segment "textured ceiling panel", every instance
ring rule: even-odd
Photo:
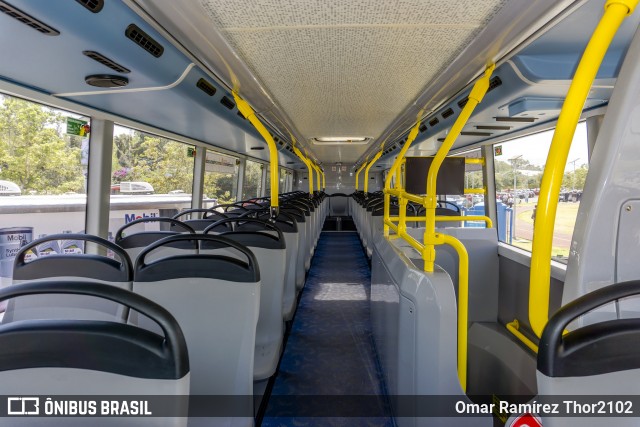
[[[460,53],[507,0],[409,0],[399,1],[359,0],[200,0],[212,22],[269,91],[275,100],[290,117],[299,131],[308,138],[330,136],[357,136],[376,137],[416,98],[420,91]]]

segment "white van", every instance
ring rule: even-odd
[[[153,186],[147,182],[121,182],[119,190],[121,194],[153,194],[154,190]]]
[[[21,191],[20,187],[16,184],[10,181],[4,180],[0,180],[0,196],[17,196],[21,195]]]

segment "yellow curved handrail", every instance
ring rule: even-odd
[[[550,275],[552,243],[559,193],[571,143],[585,102],[602,61],[612,40],[625,17],[631,14],[637,5],[639,0],[608,0],[605,5],[605,12],[594,32],[584,52],[573,79],[558,119],[542,179],[533,237],[529,298],[529,322],[536,335],[540,338],[549,316]]]
[[[363,188],[365,193],[368,193],[369,176],[369,172],[371,168],[375,163],[382,155],[383,151],[382,150],[376,154],[373,158],[371,162],[369,163],[365,169],[364,182]]]
[[[365,161],[361,166],[361,167],[357,169],[355,177],[355,189],[357,192],[359,185],[359,175],[362,170],[367,166],[367,160],[365,160]]]
[[[307,167],[308,169],[308,178],[309,194],[313,194],[313,173],[311,164],[309,158],[308,160],[301,151],[294,145],[293,144],[293,149],[295,154],[300,158]]]
[[[420,111],[416,123],[410,132],[404,145],[396,158],[389,171],[385,180],[384,191],[383,233],[385,237],[389,237],[389,230],[390,224],[394,229],[394,231],[398,231],[399,225],[397,228],[390,220],[390,197],[392,193],[391,184],[391,180],[394,175],[396,177],[395,184],[395,191],[400,192],[402,188],[401,183],[401,171],[400,167],[403,161],[407,151],[419,133],[419,129],[421,124],[421,117],[424,111]]]
[[[435,245],[442,244],[442,240],[435,230],[435,210],[437,206],[437,196],[436,181],[439,170],[447,154],[473,112],[476,106],[481,102],[489,87],[489,80],[495,68],[495,64],[491,64],[486,69],[484,74],[474,85],[468,97],[468,101],[462,110],[445,139],[439,148],[431,163],[427,177],[426,190],[426,195],[424,199],[427,220],[425,224],[424,240],[425,248],[423,256],[425,271],[434,272],[435,259],[436,255],[435,249]]]
[[[270,181],[271,185],[270,192],[270,205],[272,209],[272,215],[274,212],[277,216],[277,210],[279,206],[279,176],[278,153],[276,144],[270,133],[257,117],[255,112],[249,104],[234,91],[233,94],[238,109],[241,113],[256,129],[265,140],[269,149],[270,171]]]

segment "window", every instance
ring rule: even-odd
[[[191,207],[195,147],[158,136],[119,126],[114,127],[114,142],[112,158],[112,180],[110,206],[109,237],[113,237],[118,229],[125,224],[142,217],[172,216],[181,210]]]
[[[12,274],[13,259],[20,246],[36,238],[55,233],[84,231],[86,204],[86,178],[88,163],[90,122],[89,118],[55,109],[10,96],[0,95],[0,213],[0,281],[5,282]]]
[[[263,164],[249,160],[247,160],[246,163],[242,199],[247,200],[256,197],[262,197],[262,174],[264,166]]]
[[[227,204],[236,202],[238,174],[238,159],[209,150],[208,149],[206,156],[204,183],[203,192],[204,206],[209,207],[219,204]]]
[[[498,221],[499,236],[501,241],[529,251],[532,247],[533,229],[541,179],[554,131],[550,130],[517,139],[494,146]],[[566,262],[588,168],[588,152],[586,126],[582,121],[577,128],[570,150],[561,189],[552,246],[552,255],[556,260]]]

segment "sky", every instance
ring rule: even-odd
[[[495,159],[507,162],[518,155],[522,155],[522,159],[526,159],[531,163],[542,167],[545,165],[551,142],[554,130],[547,131],[524,137],[497,145],[502,145],[503,154]],[[588,152],[586,122],[580,122],[576,130],[568,156],[568,162],[564,171],[573,171],[573,166],[572,161],[578,159],[574,166],[577,168],[584,164],[588,164]]]

